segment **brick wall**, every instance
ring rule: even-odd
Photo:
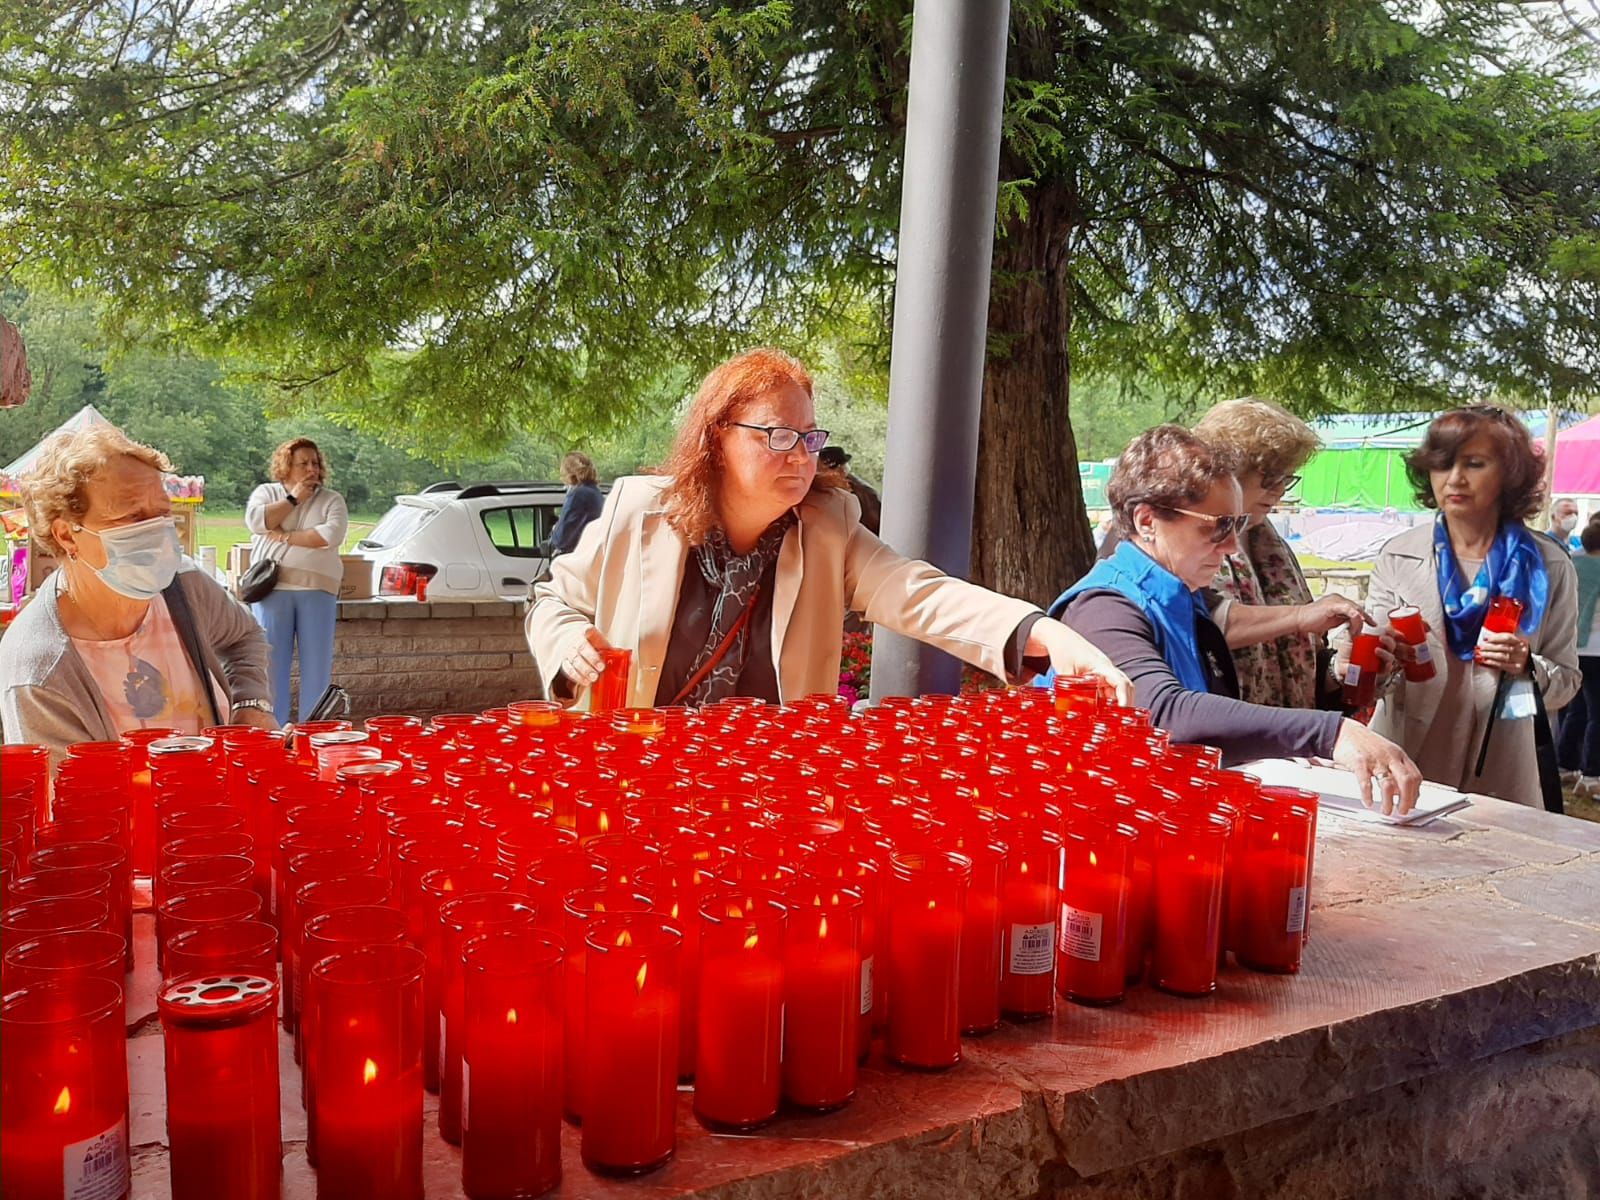
[[[339,602],[332,679],[349,691],[356,719],[383,713],[431,714],[458,711],[479,711],[517,699],[538,697],[543,693],[523,632],[526,601],[477,603],[366,600]]]

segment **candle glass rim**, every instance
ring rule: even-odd
[[[275,925],[258,917],[243,919],[211,922],[176,931],[166,943],[167,963],[170,970],[172,955],[190,954],[198,957],[204,952],[190,949],[186,943],[201,942],[210,938],[227,937],[245,931],[255,934],[255,941],[238,951],[242,957],[250,951],[267,951],[275,954],[279,939],[279,932]]]
[[[391,914],[380,919],[392,926],[392,934],[404,941],[409,931],[408,917],[404,911],[391,905],[356,905],[319,913],[308,919],[302,932],[302,941],[313,940],[333,945],[390,944],[386,942],[348,937],[328,937],[325,931],[332,926],[336,931],[341,923],[358,922],[362,920],[378,923],[377,913]],[[361,934],[363,930],[356,928],[350,932]],[[380,929],[379,934],[390,932]]]
[[[9,967],[26,965],[29,970],[71,972],[112,962],[120,965],[126,953],[127,942],[122,933],[102,928],[59,930],[40,934],[8,947],[0,956]],[[24,961],[26,952],[42,948],[59,948],[66,943],[81,942],[85,939],[99,939],[103,945],[101,951],[92,953],[86,952],[82,958],[58,963]]]
[[[931,847],[919,849],[895,849],[890,856],[890,872],[893,877],[903,880],[914,878],[944,877],[970,882],[974,864],[971,856],[959,851]]]
[[[380,985],[404,986],[421,982],[426,966],[426,955],[413,945],[402,943],[368,943],[330,954],[311,965],[310,972],[324,988],[357,989]]]
[[[724,886],[711,888],[699,898],[698,915],[715,925],[762,924],[786,919],[791,906],[785,899],[783,892],[776,889],[743,886],[731,887]],[[748,911],[736,916],[726,910],[732,903],[749,899],[767,907],[765,912]],[[714,904],[720,905],[724,911],[712,912],[709,907]]]
[[[525,914],[529,921],[536,919],[537,910],[531,897],[521,892],[471,892],[440,904],[438,920],[442,929],[459,933],[468,930],[471,918],[462,919],[461,914],[469,912],[473,908],[485,909],[508,924],[516,921]],[[479,920],[486,919],[480,915]]]
[[[40,870],[31,870],[28,874],[15,876],[7,881],[7,889],[9,897],[16,899],[19,895],[18,888],[26,890],[34,885],[35,881],[71,875],[97,875],[103,877],[103,882],[87,881],[86,890],[74,890],[67,895],[36,895],[23,898],[21,902],[81,898],[95,898],[105,892],[109,901],[109,891],[115,880],[111,872],[99,867],[63,867]]]
[[[75,975],[61,980],[25,985],[0,996],[0,1024],[20,1025],[38,1029],[81,1022],[94,1023],[116,1017],[120,1022],[123,1005],[123,986],[102,977],[86,975]],[[25,1010],[29,1004],[46,1002],[45,997],[70,995],[80,993],[72,998],[80,1001],[79,1011],[69,1011],[46,1017],[28,1016]]]
[[[217,887],[197,889],[165,897],[156,911],[163,920],[175,920],[190,923],[211,923],[255,919],[261,912],[261,898],[259,893],[248,887]],[[225,900],[231,900],[239,910],[231,912],[223,907]],[[213,907],[213,915],[207,917],[205,913],[208,905]],[[199,914],[182,911],[197,906]],[[245,912],[253,900],[254,911]]]
[[[500,978],[521,978],[559,968],[565,960],[566,948],[565,940],[551,931],[534,927],[500,927],[481,931],[462,942],[461,953],[463,970],[487,977]],[[503,946],[520,953],[514,962],[494,960],[493,953]]]
[[[649,954],[681,949],[684,939],[683,931],[666,916],[653,912],[604,914],[599,920],[589,923],[584,932],[585,952],[612,956],[616,958],[641,958]],[[618,928],[639,929],[644,935],[626,945],[617,945],[615,939]]]
[[[126,848],[118,844],[102,842],[66,842],[35,847],[28,860],[31,867],[55,870],[83,867],[113,872],[127,864],[129,854]],[[55,865],[40,860],[52,857],[81,857],[87,852],[91,859],[98,858],[104,861],[77,862]]]
[[[38,899],[10,905],[0,912],[0,927],[17,929],[13,922],[21,911],[37,912],[44,907],[67,906],[70,912],[70,906],[95,906],[85,911],[81,919],[91,920],[97,925],[104,925],[110,918],[110,906],[106,900],[93,897],[63,897]],[[48,929],[26,928],[20,931],[30,934],[54,932]],[[91,916],[97,909],[98,916]]]

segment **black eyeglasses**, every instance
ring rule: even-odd
[[[1219,515],[1202,513],[1180,508],[1174,508],[1170,510],[1215,525],[1209,540],[1214,544],[1220,545],[1231,537],[1243,531],[1250,520],[1250,514],[1239,514]]]
[[[1265,492],[1287,492],[1302,483],[1303,476],[1299,474],[1286,474],[1279,476],[1262,477],[1261,486]]]
[[[828,442],[831,431],[819,429],[803,431],[783,426],[763,426],[739,422],[728,422],[733,426],[759,431],[765,433],[768,448],[775,453],[789,453],[798,444],[803,442],[807,451],[813,455],[818,454]]]

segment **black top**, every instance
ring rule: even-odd
[[[1136,705],[1149,710],[1154,724],[1168,732],[1174,742],[1207,744],[1220,748],[1225,764],[1267,757],[1331,756],[1343,717],[1339,712],[1278,708],[1247,703],[1238,699],[1238,687],[1231,654],[1221,629],[1208,618],[1196,618],[1196,634],[1209,691],[1202,693],[1184,688],[1158,650],[1152,625],[1138,605],[1120,593],[1094,589],[1071,598],[1060,618],[1102,650],[1133,681]]]

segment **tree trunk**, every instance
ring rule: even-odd
[[[972,547],[973,579],[992,589],[1046,606],[1093,562],[1094,548],[1078,475],[1078,453],[1068,415],[1070,370],[1069,337],[1072,314],[1068,245],[1073,216],[1070,184],[1060,179],[1045,181],[1028,192],[1028,219],[1014,220],[996,244],[989,310],[989,348],[983,387]]]

